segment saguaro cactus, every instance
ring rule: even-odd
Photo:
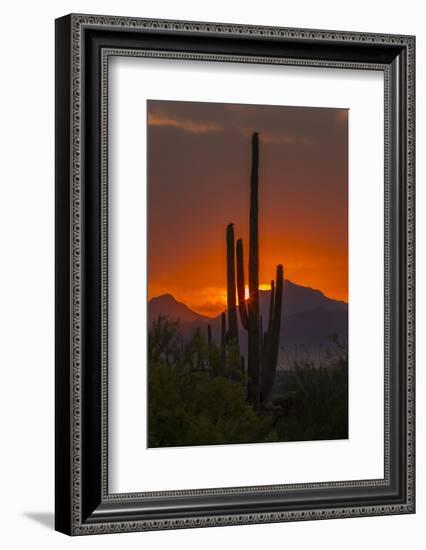
[[[259,164],[259,140],[258,133],[254,133],[252,137],[252,157],[250,186],[249,241],[249,269],[248,273],[249,277],[248,322],[248,398],[256,410],[259,406],[260,390],[260,329],[259,306],[259,249],[258,226],[258,190],[259,180],[258,176]]]
[[[259,137],[257,132],[252,135],[252,159],[250,185],[249,246],[249,298],[245,299],[244,255],[242,239],[238,239],[236,247],[237,270],[238,307],[242,326],[248,331],[248,360],[247,373],[248,377],[247,388],[248,399],[254,408],[258,409],[261,402],[267,399],[272,388],[276,371],[279,346],[283,283],[283,269],[280,264],[277,268],[276,288],[272,280],[271,283],[271,299],[267,333],[263,333],[262,323],[259,304],[259,244],[258,221],[259,153]]]

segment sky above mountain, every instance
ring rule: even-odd
[[[241,105],[149,100],[148,105],[148,297],[169,293],[195,311],[208,316],[216,316],[226,306],[226,256],[225,233],[228,223],[235,223],[235,236],[244,240],[246,261],[248,257],[249,178],[251,158],[250,141],[253,131],[260,132],[259,200],[260,280],[261,288],[268,289],[278,263],[284,264],[285,276],[298,284],[319,289],[332,298],[348,301],[348,112],[342,109]]]

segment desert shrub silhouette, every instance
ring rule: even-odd
[[[272,442],[346,438],[348,433],[347,412],[348,379],[347,374],[347,353],[344,346],[335,341],[331,343],[323,364],[319,366],[310,358],[294,361],[292,368],[281,372],[277,387],[269,404],[257,412],[247,400],[246,391],[240,368],[236,364],[235,371],[223,370],[222,349],[200,330],[195,331],[190,339],[185,341],[179,331],[179,323],[161,316],[150,326],[148,342],[148,447],[162,447]],[[234,364],[234,358],[230,355],[229,367]]]
[[[224,375],[222,368],[222,350],[212,342],[208,342],[201,331],[196,330],[188,342],[184,342],[179,333],[177,324],[161,316],[153,325],[149,332],[148,409],[148,446],[153,447],[240,443],[278,440],[272,428],[272,418],[258,416],[246,399],[244,387],[237,377],[242,375],[237,366],[235,374],[231,376],[229,371]]]
[[[319,363],[309,357],[294,359],[291,368],[282,372],[281,377],[281,383],[273,402],[273,409],[272,413],[275,417],[274,425],[280,441],[343,439],[348,438],[348,356],[346,346],[333,338]]]

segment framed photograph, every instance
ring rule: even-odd
[[[56,529],[70,535],[415,513],[414,407],[414,269],[415,37],[405,36],[71,14],[56,21]]]

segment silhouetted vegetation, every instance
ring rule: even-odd
[[[276,441],[277,437],[272,427],[272,418],[258,416],[246,400],[242,375],[228,346],[227,362],[224,369],[221,349],[212,342],[208,341],[198,329],[186,344],[179,335],[177,323],[160,316],[149,331],[148,415],[149,447],[242,443],[268,441]]]
[[[202,332],[198,329],[187,342],[181,336],[178,323],[161,316],[150,326],[148,344],[149,367],[148,378],[148,443],[150,447],[158,447],[309,440],[322,439],[338,439],[347,437],[347,354],[345,348],[336,341],[332,343],[320,366],[308,359],[295,361],[291,369],[282,371],[269,401],[256,411],[247,399],[245,377],[238,360],[238,350],[227,344],[225,360],[222,347],[211,340],[210,331]]]
[[[277,393],[272,401],[271,414],[275,417],[274,426],[280,441],[343,439],[348,438],[348,358],[346,346],[334,339],[330,343],[329,347],[320,358],[316,361],[311,358],[295,359],[292,364],[292,368],[282,371]]]

